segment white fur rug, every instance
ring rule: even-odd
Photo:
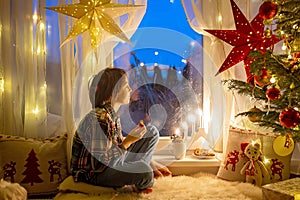
[[[26,200],[27,198],[27,193],[26,189],[19,184],[17,183],[11,183],[6,181],[2,179],[0,181],[0,200]]]
[[[149,194],[138,194],[130,192],[113,192],[110,190],[95,192],[95,188],[93,193],[87,189],[82,189],[84,187],[80,186],[81,192],[60,192],[53,200],[102,200],[107,199],[134,200],[138,199],[157,200],[190,200],[190,199],[194,200],[198,199],[205,200],[262,200],[262,192],[261,188],[255,186],[247,183],[230,182],[216,178],[214,175],[200,173],[193,176],[187,176],[165,177],[157,179],[153,187],[153,192]],[[84,191],[89,194],[81,193]]]

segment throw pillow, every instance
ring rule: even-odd
[[[265,165],[268,170],[271,177],[271,182],[275,182],[288,179],[290,175],[290,163],[292,154],[285,156],[280,156],[275,153],[273,149],[273,140],[280,134],[264,134],[256,132],[249,130],[241,129],[233,127],[230,127],[227,145],[225,151],[223,162],[221,164],[217,174],[218,177],[226,180],[244,182],[246,177],[240,173],[241,168],[242,168],[247,160],[247,158],[240,155],[241,147],[241,143],[247,142],[251,143],[251,142],[256,140],[260,140],[262,147],[262,151]],[[267,184],[270,180],[264,179],[263,184]]]
[[[0,134],[0,179],[2,178],[7,181],[14,183],[18,183],[24,187],[27,190],[28,196],[54,194],[58,191],[58,187],[67,175],[67,134],[42,140]]]
[[[267,134],[262,137],[262,144],[263,142],[262,151],[267,161],[265,164],[271,176],[271,181],[272,183],[284,180],[289,179],[290,175],[290,169],[292,153],[290,155],[286,156],[280,156],[276,154],[273,148],[273,143],[274,139],[279,135],[276,135],[276,136]]]

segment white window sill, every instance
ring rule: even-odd
[[[207,159],[200,159],[192,155],[194,149],[187,149],[186,155],[184,159],[179,160],[175,159],[174,155],[172,154],[171,149],[172,142],[170,138],[166,137],[161,137],[156,150],[153,156],[153,159],[158,162],[166,166],[172,171],[173,175],[185,175],[194,174],[200,172],[216,174],[219,168],[221,161],[222,157],[222,153],[214,153],[217,155],[213,158]]]
[[[296,175],[300,175],[300,159],[292,159],[291,162],[290,171],[291,173]]]
[[[153,159],[163,164],[164,165],[172,167],[219,167],[221,162],[217,157],[209,159],[200,159],[195,157],[191,155],[186,155],[186,157],[180,160],[176,160],[173,155],[168,155],[158,154],[160,155],[154,154],[153,157]]]

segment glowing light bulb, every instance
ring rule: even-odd
[[[144,66],[145,65],[142,61],[140,64],[140,66]]]
[[[286,50],[287,48],[286,43],[283,43],[282,48],[282,50]]]
[[[180,130],[181,129],[177,128],[175,130],[175,135],[179,135],[178,136],[180,135]]]
[[[265,156],[263,160],[264,164],[266,164],[270,163],[270,159],[266,158]]]
[[[40,47],[38,47],[36,52],[38,56],[41,52],[41,51]]]
[[[0,91],[3,92],[4,92],[4,79],[2,78],[0,78]]]
[[[33,115],[34,114],[38,114],[39,112],[39,110],[37,106],[36,107],[36,108],[32,110]]]
[[[220,14],[218,17],[218,22],[222,22],[222,16]]]
[[[38,19],[38,15],[37,14],[33,14],[32,18],[33,18],[34,23],[36,23]]]
[[[40,89],[45,90],[47,88],[47,84],[45,82],[40,88]]]
[[[293,27],[293,29],[298,29],[298,24],[294,24]]]
[[[276,81],[275,77],[271,77],[273,78],[270,78],[270,82],[273,83],[277,82]]]
[[[196,43],[195,41],[191,41],[190,44],[193,48],[194,47]]]
[[[153,53],[157,56],[159,53],[160,52],[156,51]]]
[[[45,24],[42,22],[41,21],[39,27],[41,32],[42,31],[45,29]]]

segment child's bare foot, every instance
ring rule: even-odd
[[[151,188],[145,188],[147,189],[139,190],[139,194],[140,193],[148,194],[152,192],[154,190]]]
[[[132,184],[132,188],[134,192],[148,194],[152,192],[154,190],[151,188],[142,189],[142,190],[135,187],[137,186],[133,185]]]

